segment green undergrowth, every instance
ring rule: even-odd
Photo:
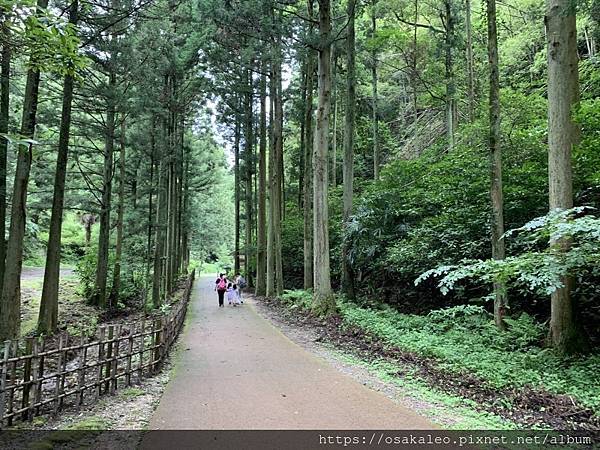
[[[600,415],[600,354],[567,358],[558,355],[542,345],[547,332],[547,328],[526,314],[507,319],[509,331],[501,332],[495,327],[492,315],[479,306],[464,305],[432,311],[426,315],[403,314],[389,307],[362,307],[350,302],[340,300],[337,305],[345,327],[355,326],[381,339],[391,346],[436,360],[440,368],[457,373],[469,373],[487,382],[491,386],[499,389],[529,386],[557,394],[567,394]],[[291,307],[305,308],[310,300],[310,293],[302,291],[290,291],[281,299]]]
[[[419,411],[446,429],[465,430],[506,430],[520,428],[517,424],[493,414],[477,410],[477,404],[472,400],[449,394],[433,388],[417,376],[406,372],[406,367],[402,367],[403,377],[398,376],[399,367],[391,362],[380,359],[372,361],[366,361],[346,352],[334,351],[337,358],[344,362],[362,367],[382,381],[397,387],[420,406]]]

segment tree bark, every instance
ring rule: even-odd
[[[445,67],[446,89],[446,127],[448,146],[449,150],[453,150],[454,144],[455,118],[454,104],[455,88],[453,62],[452,52],[454,43],[454,16],[452,12],[452,7],[451,0],[444,0],[445,10],[446,29],[445,40]]]
[[[500,142],[501,135],[500,100],[499,69],[497,36],[496,15],[496,0],[487,0],[488,47],[489,77],[489,143],[490,175],[491,185],[490,189],[491,203],[491,232],[492,258],[496,260],[503,260],[505,256],[505,246],[503,237],[504,231],[503,204],[502,157]],[[494,283],[494,316],[496,325],[502,330],[507,329],[504,320],[507,300],[506,295],[506,287],[504,283]]]
[[[312,194],[313,160],[312,156],[313,152],[313,104],[315,57],[314,52],[308,48],[306,59],[306,94],[304,116],[305,143],[304,166],[305,180],[303,194],[303,254],[304,258],[303,269],[304,276],[303,285],[304,289],[309,289],[313,288],[314,271],[313,266],[313,203]],[[312,0],[308,0],[308,17],[312,19],[314,14]],[[335,180],[335,163],[332,168]],[[335,145],[334,147],[334,159],[335,157]]]
[[[21,305],[20,290],[20,280],[22,267],[23,249],[23,243],[25,232],[27,196],[27,189],[30,173],[32,158],[32,144],[20,144],[18,148],[17,159],[14,179],[9,237],[6,252],[6,261],[3,284],[2,297],[0,303],[0,340],[10,339],[18,337],[20,329],[20,309]],[[27,72],[20,136],[27,138],[33,138],[35,129],[38,103],[38,97],[40,78],[40,72],[31,68]],[[36,15],[48,7],[48,0],[38,0]]]
[[[94,290],[91,300],[91,303],[100,307],[113,307],[108,303],[107,294],[107,285],[110,236],[110,224],[113,166],[113,159],[115,124],[115,110],[116,112],[115,100],[116,76],[112,67],[109,76],[109,86],[107,102],[103,178],[103,186],[101,202],[100,223],[97,260],[96,276]]]
[[[155,236],[155,241],[153,261],[153,275],[152,304],[156,309],[162,304],[163,298],[163,274],[164,262],[163,257],[165,244],[167,221],[167,201],[168,155],[163,149],[163,153],[160,157],[158,176],[158,201],[156,213]],[[166,123],[163,123],[163,136],[167,137],[168,132]]]
[[[266,272],[267,268],[266,259],[267,248],[266,221],[266,205],[267,189],[266,172],[267,168],[266,164],[267,142],[266,117],[266,76],[264,72],[266,69],[266,65],[263,59],[262,69],[262,73],[260,81],[260,94],[259,151],[258,184],[258,203],[257,226],[257,257],[256,296],[262,296],[266,295]]]
[[[276,83],[274,75],[273,61],[271,57],[270,63],[269,90],[269,144],[268,167],[269,176],[268,185],[268,207],[267,249],[266,290],[266,297],[273,297],[275,294],[275,238],[274,215],[274,210],[279,208],[275,202],[274,196],[275,158],[275,146],[274,125],[275,121],[274,106],[274,99],[276,95]]]
[[[253,213],[253,188],[252,184],[254,157],[253,152],[253,92],[252,71],[248,68],[246,72],[247,90],[245,94],[245,164],[246,171],[245,188],[245,214],[246,218],[245,227],[245,273],[248,286],[253,286],[253,278],[250,268],[250,263],[252,256],[252,245]]]
[[[38,321],[38,332],[42,334],[50,334],[56,332],[58,313],[58,300],[61,254],[61,237],[66,176],[68,156],[74,81],[72,76],[68,75],[64,77],[63,88],[63,97],[60,128],[54,186],[51,218],[50,219],[49,234],[43,284]],[[74,0],[70,7],[70,23],[76,24],[78,19],[78,1]]]
[[[3,37],[0,85],[0,133],[4,134],[8,134],[9,118],[10,96],[10,78],[11,56],[11,49],[9,44],[10,32],[6,23],[3,23],[1,32]],[[8,141],[0,136],[0,294],[1,296],[4,277],[6,258],[6,241],[5,236],[7,184],[7,167]]]
[[[354,158],[355,109],[356,101],[355,46],[355,8],[356,0],[348,0],[347,13],[348,18],[346,47],[347,67],[346,106],[344,137],[343,185],[343,221],[344,227],[347,227],[352,211],[353,202]],[[342,248],[342,290],[347,297],[354,298],[354,277],[351,265],[348,259],[349,248],[346,241]]]
[[[113,280],[109,302],[113,307],[117,308],[120,295],[121,275],[121,266],[123,242],[124,218],[125,176],[126,178],[125,163],[126,154],[125,137],[126,128],[124,119],[122,119],[121,124],[120,146],[119,165],[119,186],[117,212],[117,233],[115,247],[115,260],[113,272]]]
[[[331,40],[331,7],[330,0],[319,0],[319,43],[318,66],[318,103],[315,138],[313,156],[313,237],[314,241],[313,248],[314,286],[313,309],[317,314],[327,315],[335,310],[335,301],[331,286],[329,237],[328,186],[328,154],[331,78],[330,64]]]
[[[469,122],[472,123],[475,118],[475,101],[474,78],[474,60],[473,55],[472,32],[471,9],[471,0],[465,0],[466,2],[465,6],[466,46],[467,72],[467,84],[468,106],[468,114]]]
[[[240,204],[241,200],[240,191],[240,170],[239,166],[240,162],[240,122],[237,110],[235,113],[234,148],[234,191],[235,213],[235,237],[234,260],[234,272],[239,274],[240,268]]]
[[[375,44],[373,42],[372,61],[372,114],[373,154],[373,161],[374,179],[379,180],[380,162],[379,139],[378,103],[378,75],[377,71],[378,59],[377,61],[378,56]],[[372,40],[376,39],[376,27],[377,23],[376,12],[376,0],[372,0]]]
[[[572,147],[579,139],[579,129],[572,119],[572,113],[579,100],[579,90],[576,17],[575,4],[567,0],[546,0],[546,27],[548,64],[548,92],[549,202],[550,210],[565,210],[573,207],[572,166]],[[570,354],[586,350],[587,342],[576,321],[572,295],[574,280],[570,277],[563,277],[563,287],[555,291],[551,296],[551,308],[550,337],[553,347],[562,354]],[[567,251],[571,243],[566,239],[550,242],[551,247],[557,252]]]
[[[273,130],[274,138],[274,166],[275,170],[273,195],[274,213],[273,219],[274,239],[275,272],[276,284],[276,295],[282,295],[284,290],[283,275],[282,246],[281,235],[281,221],[283,210],[283,113],[282,82],[281,67],[282,61],[280,36],[276,37],[275,49],[274,68],[273,72],[275,81],[274,114],[275,113]]]

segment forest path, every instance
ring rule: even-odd
[[[382,394],[369,389],[292,342],[269,322],[258,315],[250,299],[242,306],[219,308],[212,277],[201,277],[195,284],[185,329],[181,338],[180,349],[175,357],[174,372],[149,425],[149,429],[429,429],[437,427],[420,415],[395,403]]]

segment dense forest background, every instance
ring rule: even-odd
[[[0,242],[0,339],[13,338],[24,332],[54,333],[70,309],[61,280],[70,279],[59,267],[75,269],[77,299],[105,318],[125,311],[161,309],[182,274],[195,267],[208,271],[242,272],[258,296],[290,298],[319,315],[345,314],[348,321],[402,341],[399,330],[435,328],[403,344],[421,351],[432,336],[452,331],[454,337],[485,336],[490,361],[507,351],[538,352],[550,345],[560,354],[597,353],[600,336],[598,207],[600,202],[600,2],[593,0],[580,2],[513,0],[364,0],[277,1],[265,0],[89,0],[60,1],[2,0],[1,11],[2,74],[0,120],[0,223],[5,239]],[[39,300],[22,302],[22,264],[45,268]],[[562,384],[580,386],[598,363],[593,355]],[[35,325],[23,331],[18,323],[34,321]]]

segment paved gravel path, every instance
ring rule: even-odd
[[[237,307],[219,308],[212,278],[203,277],[197,280],[192,297],[187,324],[181,339],[181,348],[176,357],[174,372],[149,425],[149,429],[409,429],[431,429],[436,427],[420,415],[395,403],[383,395],[364,386],[289,340],[269,322],[258,315],[251,302]]]

